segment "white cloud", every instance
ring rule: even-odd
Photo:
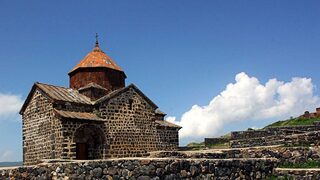
[[[9,119],[14,119],[18,117],[18,113],[21,107],[22,107],[23,101],[20,95],[6,94],[0,93],[0,120]]]
[[[318,96],[314,95],[314,86],[310,78],[294,78],[289,82],[278,81],[277,79],[270,79],[265,84],[261,84],[257,78],[249,76],[243,72],[236,75],[235,79],[235,83],[231,83],[227,85],[225,90],[211,100],[209,104],[205,106],[194,105],[191,109],[183,114],[180,121],[176,121],[176,117],[168,117],[166,120],[177,124],[183,127],[180,131],[180,138],[201,138],[220,134],[223,130],[224,126],[236,122],[251,120],[263,120],[273,118],[287,118],[291,116],[295,116],[302,113],[307,109],[313,109],[320,104]]]

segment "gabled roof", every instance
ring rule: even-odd
[[[55,101],[69,102],[72,103],[88,105],[92,105],[92,103],[89,98],[81,94],[76,90],[70,88],[66,88],[57,86],[50,85],[37,82],[33,85],[33,86],[29,94],[20,111],[20,114],[22,114],[32,97],[35,90],[38,89],[40,90],[48,97],[54,102]]]
[[[157,120],[155,121],[158,126],[166,127],[177,128],[181,129],[182,127],[178,125],[171,123],[165,120]]]
[[[147,101],[150,105],[156,109],[159,107],[143,93],[133,84],[130,84],[129,86],[116,90],[101,98],[96,101],[95,104],[98,104],[113,98],[117,96],[130,89],[131,88],[135,89],[136,92]]]
[[[20,114],[22,114],[27,106],[33,95],[36,89],[38,89],[43,92],[45,96],[46,96],[53,102],[68,102],[76,104],[91,105],[99,104],[100,103],[108,100],[119,95],[124,92],[125,92],[131,88],[135,89],[136,92],[153,107],[156,109],[159,107],[144,94],[133,84],[131,84],[128,86],[114,91],[104,96],[96,101],[91,101],[89,97],[86,97],[86,96],[79,93],[78,90],[62,87],[45,84],[37,82],[33,85],[33,86],[31,90],[20,111]]]
[[[96,42],[96,45],[94,49],[85,56],[85,58],[80,61],[69,73],[69,74],[80,68],[86,68],[99,67],[103,67],[112,69],[123,72],[122,68],[116,64],[114,60],[113,60],[106,54],[100,49],[98,42]]]
[[[166,116],[167,114],[163,112],[159,109],[156,109],[155,112],[155,114],[162,115],[162,116]]]
[[[97,116],[96,114],[87,112],[77,112],[67,111],[59,110],[55,109],[54,111],[56,115],[57,115],[64,118],[77,119],[89,120],[96,121],[105,121],[105,120]]]
[[[85,86],[78,89],[80,91],[86,89],[93,88],[105,90],[107,91],[107,89],[95,83],[90,83]]]

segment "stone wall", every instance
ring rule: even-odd
[[[156,158],[188,158],[193,159],[197,158],[214,159],[221,159],[244,158],[277,158],[280,163],[301,163],[309,161],[307,160],[320,161],[320,149],[315,147],[272,147],[274,148],[265,147],[263,148],[255,148],[233,149],[226,149],[220,150],[222,149],[213,150],[215,149],[204,151],[171,151],[151,152],[149,157]]]
[[[105,102],[103,101],[99,107],[100,117],[106,119],[107,136],[107,140],[110,150],[107,151],[107,157],[139,157],[148,155],[148,152],[161,150],[160,147],[174,149],[178,147],[178,132],[170,129],[162,131],[156,128],[155,119],[156,121],[155,108],[151,106],[148,102],[137,93],[134,88],[130,88],[130,89],[115,97]]]
[[[178,134],[179,129],[177,128],[165,127],[161,126],[157,126],[157,135],[159,136],[159,140],[157,146],[157,150],[176,150],[179,145],[179,132]]]
[[[320,179],[320,169],[295,169],[279,168],[275,168],[274,171],[273,176],[276,177],[278,178],[276,179],[296,179],[311,180],[315,180]]]
[[[303,133],[288,135],[269,136],[263,137],[253,138],[234,140],[230,141],[230,147],[233,148],[242,148],[246,147],[263,146],[283,145],[286,146],[308,146],[313,144],[314,145],[319,145],[320,143],[320,131],[313,131],[311,132]]]
[[[116,179],[136,179],[140,180],[159,179],[187,179],[185,178],[195,179],[264,179],[272,174],[273,169],[277,166],[277,159],[240,159],[218,160],[190,159],[151,159],[143,158],[141,159],[122,159],[114,160],[92,161],[57,163],[52,163],[29,167],[24,167],[9,169],[0,169],[0,179],[12,178],[13,179],[34,179],[38,178],[43,179]]]
[[[320,145],[320,131],[312,131],[314,132],[310,132],[302,134],[297,134],[285,137],[284,140],[286,146],[298,146],[305,145],[303,146],[316,145]]]
[[[226,138],[205,138],[204,141],[206,147],[207,145],[207,147],[211,145],[223,143],[226,143],[230,141],[230,139]]]
[[[53,105],[46,96],[44,96],[40,90],[35,90],[35,91],[28,106],[24,112],[22,116],[23,116],[23,160],[25,165],[34,164],[41,159],[49,159],[56,158],[60,157],[62,146],[61,148],[62,138],[61,125],[60,121],[53,116]]]
[[[263,137],[269,136],[288,135],[302,133],[320,130],[319,122],[318,124],[317,122],[313,124],[315,125],[298,126],[294,126],[278,127],[267,128],[259,130],[239,131],[235,131],[231,132],[231,138],[232,140],[245,139]]]
[[[286,136],[280,135],[278,136],[270,136],[254,138],[243,139],[235,140],[231,140],[229,144],[231,148],[243,148],[247,147],[264,146],[282,145],[284,145],[284,137]]]

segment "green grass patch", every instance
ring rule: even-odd
[[[229,142],[218,142],[220,143],[210,144],[206,146],[209,148],[214,148],[212,149],[217,148],[229,148]]]
[[[200,150],[205,148],[205,146],[204,142],[196,143],[198,142],[192,142],[188,144],[187,143],[187,147],[191,148],[191,150]]]
[[[231,133],[227,133],[227,134],[221,136],[221,138],[230,139],[231,137]]]
[[[281,168],[320,168],[320,161],[310,160],[307,161],[303,163],[284,163],[279,165],[278,167]]]
[[[278,121],[267,126],[265,128],[271,127],[275,127],[290,126],[309,125],[312,125],[314,122],[319,121],[320,121],[320,119],[318,118],[305,119],[297,118],[292,118],[292,119],[280,121]]]

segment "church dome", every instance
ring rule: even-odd
[[[94,49],[85,56],[85,58],[80,61],[68,74],[70,78],[70,88],[79,89],[87,86],[90,84],[96,84],[106,89],[106,92],[110,92],[116,90],[120,88],[125,87],[125,82],[126,76],[124,72],[121,67],[117,65],[115,61],[111,59],[108,55],[101,50],[99,46],[98,39],[96,42]]]
[[[123,72],[122,68],[116,64],[114,60],[113,60],[104,52],[100,49],[99,44],[100,43],[96,42],[95,48],[85,56],[85,58],[80,61],[69,73],[70,74],[78,69],[82,68],[86,68],[103,67]]]

